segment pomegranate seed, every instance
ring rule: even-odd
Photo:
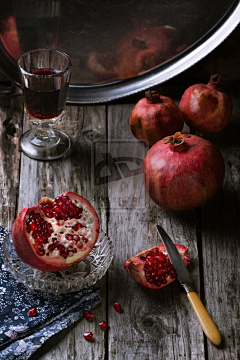
[[[28,311],[28,315],[31,316],[36,316],[38,313],[36,308],[32,308]]]
[[[78,235],[74,235],[73,238],[73,240],[77,241],[76,242],[80,240],[80,237]]]
[[[48,218],[52,218],[53,216],[53,214],[51,213],[47,213],[45,214]]]
[[[101,329],[107,329],[108,327],[108,323],[105,321],[100,321],[102,322],[98,322],[100,323],[98,324]]]
[[[72,229],[75,231],[79,230],[78,229],[78,225],[77,224],[73,226],[72,225]]]
[[[114,306],[115,311],[120,312],[122,311],[121,306],[119,303],[115,302],[113,306]]]
[[[77,251],[77,249],[75,247],[71,246],[70,245],[67,249],[68,252],[76,253]]]
[[[69,253],[67,252],[62,252],[64,253],[60,253],[60,256],[64,257],[66,259],[69,255]]]
[[[35,223],[31,223],[30,225],[30,229],[33,231],[36,231],[38,227]]]
[[[36,248],[36,253],[40,256],[41,256],[45,255],[45,251],[44,248]]]
[[[80,223],[78,223],[78,228],[82,228],[84,226]]]
[[[83,244],[79,242],[78,241],[77,246],[80,250],[83,246]]]
[[[94,317],[93,313],[90,311],[86,311],[83,316],[84,316],[86,320],[92,320]]]
[[[66,234],[65,237],[67,240],[73,240],[73,236],[70,234]]]
[[[93,337],[93,333],[91,332],[85,332],[83,335],[84,339],[89,340],[87,341],[92,341]]]
[[[84,237],[82,239],[86,244],[88,241],[88,239]]]
[[[54,244],[50,244],[48,247],[49,252],[50,251],[53,251],[55,249],[55,245]]]

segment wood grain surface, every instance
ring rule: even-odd
[[[141,165],[148,148],[133,137],[129,129],[129,117],[134,104],[131,100],[101,105],[83,106],[67,106],[65,116],[58,127],[70,135],[72,142],[72,149],[64,159],[50,162],[43,162],[32,160],[19,152],[19,135],[29,127],[23,112],[22,96],[11,99],[0,99],[0,188],[1,225],[10,229],[17,214],[22,208],[36,204],[43,195],[53,197],[65,191],[70,190],[81,194],[89,200],[99,214],[102,230],[110,236],[114,244],[114,259],[108,272],[100,282],[102,302],[94,310],[95,320],[91,323],[83,319],[53,337],[37,352],[32,356],[31,360],[192,360],[240,360],[239,280],[240,228],[239,222],[240,196],[239,188],[240,168],[240,90],[239,83],[231,83],[227,89],[234,101],[234,112],[230,124],[219,133],[206,137],[220,149],[225,159],[226,173],[223,187],[215,197],[201,208],[190,211],[178,212],[165,210],[154,204],[145,191],[141,169]],[[194,284],[197,292],[220,331],[223,341],[221,347],[216,347],[207,340],[182,288],[177,281],[160,290],[149,290],[137,284],[122,267],[126,259],[143,250],[160,243],[155,227],[159,223],[175,242],[189,247],[190,264],[189,269],[194,279]],[[161,92],[178,102],[183,92],[184,86],[161,86]],[[92,344],[84,340],[82,336],[84,331],[93,331],[95,340]],[[107,320],[110,328],[104,332],[97,325],[100,320]],[[115,312],[112,304],[117,301],[122,305],[122,313]]]

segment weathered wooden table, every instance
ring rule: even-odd
[[[226,174],[224,184],[220,192],[209,202],[202,207],[192,211],[178,212],[164,210],[153,203],[146,193],[141,172],[141,165],[147,150],[146,146],[134,139],[129,129],[129,117],[137,98],[119,102],[89,106],[67,106],[66,114],[59,127],[69,134],[73,144],[72,151],[66,158],[51,162],[40,162],[32,160],[19,152],[19,139],[22,132],[26,130],[28,125],[24,120],[22,96],[0,100],[0,207],[0,224],[10,230],[15,217],[22,208],[36,204],[43,195],[53,197],[68,190],[81,194],[89,200],[97,211],[101,222],[101,227],[114,242],[114,259],[106,276],[100,281],[102,302],[94,309],[95,321],[91,324],[84,319],[49,340],[32,358],[44,360],[181,360],[240,360],[239,271],[240,233],[240,83],[232,83],[225,86],[233,99],[234,109],[231,121],[227,127],[219,133],[207,137],[222,151],[226,166]],[[177,282],[159,291],[149,290],[135,283],[123,268],[125,260],[144,249],[160,243],[155,227],[157,223],[163,226],[175,242],[188,246],[191,263],[189,267],[197,290],[222,335],[223,341],[219,348],[212,345],[205,337],[184,292]],[[173,97],[177,104],[187,85],[165,85],[161,87],[162,94]],[[92,331],[96,340],[92,344],[82,338],[83,331]],[[110,327],[108,331],[99,330],[98,322],[102,320],[107,320]],[[112,304],[116,301],[120,303],[124,311],[120,314],[114,311]]]

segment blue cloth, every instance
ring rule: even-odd
[[[28,288],[17,282],[5,268],[1,254],[1,246],[7,231],[0,226],[0,265],[1,269],[0,274],[0,360],[26,360],[46,341],[52,336],[76,321],[83,316],[83,313],[90,310],[101,301],[99,294],[100,288],[93,286],[78,292],[61,295],[57,295],[34,290],[28,290]],[[30,317],[27,313],[32,308],[36,308],[38,312],[38,316]]]

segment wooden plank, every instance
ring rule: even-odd
[[[20,185],[19,202],[19,211],[24,207],[37,204],[39,199],[43,196],[55,197],[57,195],[68,190],[73,191],[82,195],[88,199],[95,208],[100,217],[101,227],[106,232],[106,211],[105,206],[100,199],[105,197],[105,188],[100,189],[98,193],[95,192],[94,181],[94,176],[91,165],[92,147],[93,142],[104,139],[106,135],[105,114],[105,106],[67,106],[66,113],[61,123],[58,127],[67,133],[71,138],[73,145],[71,154],[65,158],[50,162],[36,161],[29,158],[22,154]],[[94,311],[96,319],[94,322],[90,323],[85,320],[80,321],[75,325],[60,333],[51,338],[38,353],[41,360],[67,360],[77,358],[90,359],[104,358],[105,354],[104,340],[105,334],[98,326],[98,321],[106,319],[106,306],[105,301],[106,285],[105,287],[106,279],[102,279],[100,283],[101,287],[101,294],[103,301]],[[93,344],[84,340],[82,335],[86,331],[92,331],[96,340]],[[29,126],[25,123],[24,131]]]
[[[158,291],[145,288],[137,284],[122,267],[126,259],[143,250],[160,243],[155,227],[157,223],[163,226],[175,242],[188,246],[191,263],[189,268],[194,279],[195,286],[199,292],[199,270],[196,234],[196,216],[195,211],[181,212],[166,211],[153,203],[146,193],[141,172],[141,166],[138,174],[132,175],[125,170],[125,178],[122,164],[121,177],[108,183],[109,207],[110,205],[108,231],[115,245],[115,251],[113,263],[109,271],[109,298],[108,303],[110,324],[109,341],[109,360],[151,360],[162,359],[166,360],[179,359],[192,359],[201,360],[205,359],[203,337],[201,328],[193,312],[184,292],[176,282]],[[143,160],[147,150],[145,146],[134,139],[129,129],[129,117],[134,104],[122,105],[108,105],[109,165],[112,159],[117,162],[119,157],[128,157],[129,162],[136,163],[138,158]],[[112,304],[116,301],[122,305],[123,313],[121,314],[114,312]],[[110,173],[120,168],[120,164],[109,168]]]
[[[206,306],[218,326],[223,338],[223,343],[220,349],[213,346],[208,342],[207,347],[209,359],[223,360],[235,360],[240,359],[240,329],[239,292],[240,288],[239,283],[240,273],[239,269],[240,239],[240,215],[239,211],[240,207],[240,194],[239,190],[240,166],[239,120],[240,114],[240,98],[239,83],[236,83],[234,87],[230,84],[226,88],[233,100],[234,105],[232,118],[229,124],[220,132],[207,137],[220,149],[224,157],[226,169],[224,184],[221,190],[202,210],[202,238],[204,278]]]
[[[1,117],[0,126],[0,181],[1,185],[0,190],[0,225],[10,230],[16,214],[16,196],[18,192],[19,180],[19,163],[20,159],[19,146],[19,139],[22,132],[22,115],[23,109],[21,97],[13,97],[15,98],[9,99],[0,98],[0,119]]]

